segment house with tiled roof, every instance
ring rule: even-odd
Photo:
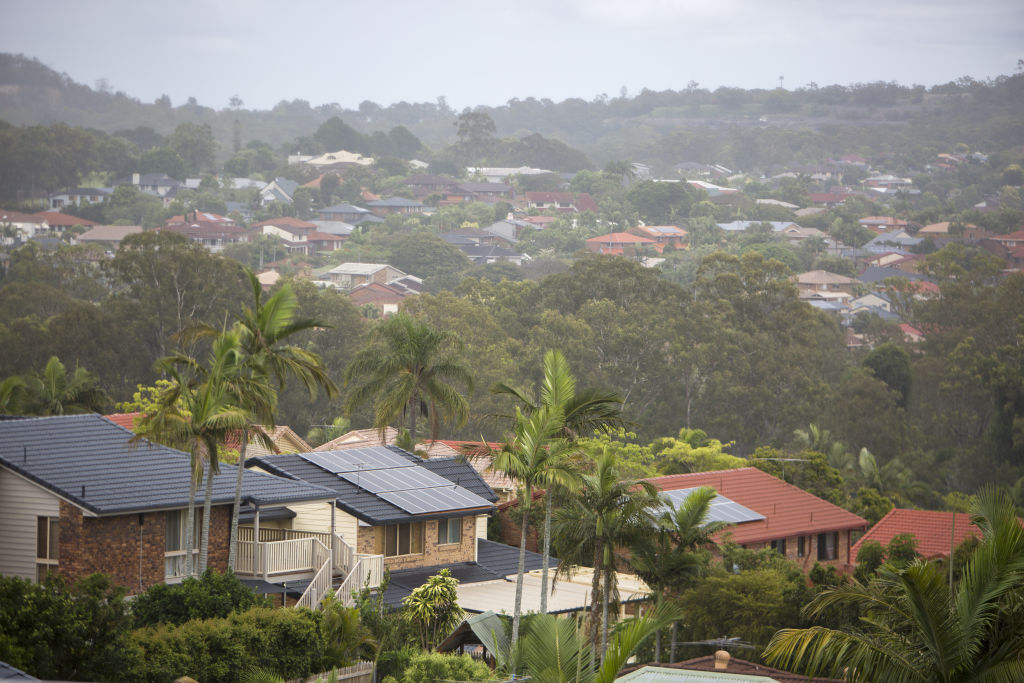
[[[687,245],[688,230],[672,225],[638,225],[629,230],[630,233],[653,240],[660,245],[659,252],[663,251],[665,246],[671,245],[674,249],[685,249]]]
[[[319,281],[329,286],[344,290],[350,290],[358,286],[372,282],[383,284],[408,275],[402,271],[387,264],[361,263],[346,262],[330,269],[320,275]]]
[[[153,230],[168,232],[183,235],[191,241],[202,245],[214,253],[218,253],[226,246],[230,244],[242,243],[250,241],[251,231],[233,224],[233,222],[228,223],[200,220],[190,223],[178,223],[156,228]]]
[[[916,539],[916,551],[926,559],[944,559],[949,557],[951,551],[969,538],[982,538],[981,530],[971,522],[971,514],[961,513],[893,508],[863,535],[854,545],[851,550],[854,558],[862,547],[869,542],[874,541],[885,547],[898,535],[909,534]]]
[[[573,213],[582,213],[587,211],[598,212],[598,206],[589,193],[557,192],[525,192],[525,199],[528,208],[534,209]]]
[[[77,206],[94,204],[103,202],[108,198],[112,191],[108,188],[83,188],[79,187],[52,194],[48,197],[49,208],[56,211],[68,206]]]
[[[801,273],[792,277],[797,286],[800,297],[804,298],[817,293],[841,293],[849,297],[853,296],[855,287],[861,283],[857,279],[823,270],[815,270]]]
[[[276,178],[260,189],[259,194],[261,202],[264,205],[275,203],[291,204],[295,192],[299,186],[298,182],[285,178]]]
[[[744,547],[753,549],[772,548],[797,564],[806,572],[817,562],[844,571],[852,570],[852,534],[866,529],[868,523],[863,518],[756,468],[746,467],[737,469],[656,477],[647,480],[663,492],[694,489],[705,486],[713,488],[721,496],[754,512],[746,521],[732,524],[716,536],[719,541],[728,538]]]
[[[401,197],[394,196],[383,199],[378,199],[366,202],[366,205],[372,213],[380,217],[396,214],[416,214],[423,213],[427,206],[421,202]]]
[[[868,216],[857,220],[860,225],[871,230],[876,234],[880,234],[892,231],[898,229],[906,229],[910,226],[906,220],[900,219],[890,216]]]
[[[85,229],[97,226],[96,222],[56,211],[42,211],[33,215],[44,220],[52,230],[64,230],[76,228]]]
[[[5,522],[0,528],[0,573],[37,581],[53,571],[72,581],[102,571],[134,595],[157,583],[180,581],[184,567],[186,516],[191,475],[190,454],[136,438],[131,430],[96,414],[34,418],[9,418],[0,420],[0,512]],[[309,484],[247,471],[243,476],[242,504],[256,507],[331,501],[332,492]],[[235,493],[236,468],[226,463],[213,478],[209,557],[211,568],[227,570],[229,521]],[[235,572],[252,574],[253,547],[240,548],[240,558],[247,558],[250,565],[239,564]],[[201,514],[204,491],[196,493],[197,519]]]
[[[642,247],[651,247],[660,253],[665,246],[652,239],[624,232],[617,232],[586,239],[587,249],[593,253],[598,254],[635,256]]]

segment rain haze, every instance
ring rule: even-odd
[[[766,88],[890,81],[934,86],[966,75],[980,80],[1014,72],[1024,53],[1024,4],[1017,0],[909,0],[824,3],[807,0],[626,0],[518,0],[504,3],[460,0],[432,3],[402,0],[279,3],[262,0],[187,0],[171,3],[49,1],[21,2],[1,0],[0,50],[32,56],[79,82],[95,87],[99,82],[148,103],[166,93],[177,106],[193,96],[203,105],[223,109],[236,94],[247,108],[268,109],[280,101],[296,99],[354,107],[366,99],[385,105],[400,101],[433,101],[443,95],[453,107],[501,104],[513,98],[613,97],[642,90],[684,89],[691,81],[712,90],[718,87]]]

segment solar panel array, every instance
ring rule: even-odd
[[[738,523],[765,520],[764,516],[717,493],[709,507],[707,521],[711,522],[718,521],[730,523]],[[674,505],[678,509],[696,488],[689,488],[666,491],[662,492],[663,497],[667,497]]]
[[[304,458],[325,470],[337,474],[343,472],[362,471],[413,466],[411,462],[405,458],[385,448],[356,448],[345,450],[314,452],[302,454]]]
[[[305,459],[340,478],[369,492],[411,514],[425,514],[492,506],[489,501],[385,448],[374,447],[335,451],[315,452],[303,454]]]

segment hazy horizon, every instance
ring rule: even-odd
[[[286,8],[266,0],[184,0],[172,6],[124,2],[82,3],[63,0],[41,0],[31,4],[0,0],[0,50],[27,55],[87,86],[96,87],[102,78],[111,89],[148,103],[166,93],[176,107],[193,97],[204,106],[223,109],[236,94],[248,109],[269,109],[282,100],[302,99],[314,106],[335,102],[351,110],[367,99],[385,107],[398,101],[425,102],[444,96],[453,108],[501,105],[514,98],[584,99],[650,90],[685,89],[691,80],[710,90],[723,86],[749,89],[894,81],[904,85],[937,85],[965,76],[983,80],[1014,72],[1024,53],[1024,3],[1007,0],[981,0],[972,6],[950,0],[866,0],[851,6],[827,6],[803,0],[763,3],[746,0],[634,0],[628,3],[611,0],[524,0],[505,6],[460,0],[432,5],[404,0],[381,0],[375,3],[306,1]]]

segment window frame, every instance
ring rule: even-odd
[[[832,561],[838,559],[838,531],[826,532],[818,534],[817,541],[817,557],[818,561]],[[829,542],[831,539],[831,552],[829,552]]]
[[[379,540],[379,545],[375,550],[386,558],[416,555],[422,555],[425,551],[424,545],[425,537],[425,522],[415,521],[381,526],[382,531]]]
[[[444,545],[457,545],[461,543],[462,539],[462,518],[449,518],[438,520],[438,532],[437,543],[439,546]]]
[[[60,536],[60,518],[49,516],[37,516],[36,531],[36,555],[35,562],[37,583],[42,583],[48,573],[56,570],[59,566]]]

